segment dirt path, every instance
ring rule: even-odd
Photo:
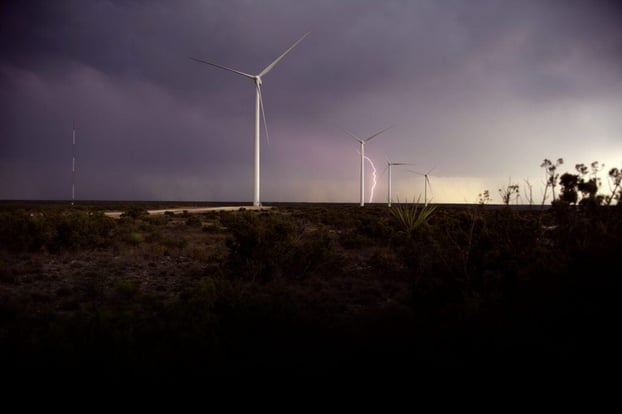
[[[167,212],[171,212],[174,214],[179,214],[184,212],[193,213],[202,213],[212,211],[237,211],[241,209],[250,210],[266,210],[272,208],[268,206],[225,206],[221,207],[188,207],[152,210],[148,210],[149,215],[161,215]],[[114,218],[120,218],[123,213],[122,211],[112,211],[110,212],[105,212],[104,215]]]

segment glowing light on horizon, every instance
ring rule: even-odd
[[[377,183],[377,171],[375,166],[372,161],[368,156],[364,156],[365,159],[370,163],[373,170],[372,173],[372,177],[373,183],[371,187],[370,193],[370,197],[368,202],[371,203],[373,199],[374,193],[375,188]]]

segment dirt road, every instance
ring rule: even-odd
[[[202,213],[212,211],[237,211],[241,209],[250,210],[266,210],[272,208],[268,206],[224,206],[222,207],[188,207],[176,208],[153,210],[148,210],[149,215],[160,215],[166,212],[170,212],[174,214],[180,214],[184,212],[191,213]],[[123,213],[122,211],[112,211],[110,212],[105,212],[104,215],[114,218],[120,218]]]

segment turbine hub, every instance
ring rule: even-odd
[[[261,86],[262,82],[261,77],[257,75],[256,77],[255,75],[255,82],[257,86]]]

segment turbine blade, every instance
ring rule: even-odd
[[[432,193],[431,183],[427,175],[425,177],[430,193]]]
[[[270,145],[269,137],[266,119],[264,108],[262,95],[261,88],[258,84],[257,86],[258,93],[259,95],[260,107],[262,115],[264,127],[265,128],[266,138],[267,145]]]
[[[392,163],[392,165],[412,165],[414,164],[408,163],[401,163],[397,162],[399,163]]]
[[[393,128],[393,126],[390,126],[380,131],[365,139],[366,142],[369,141],[382,133],[388,130],[389,129]]]
[[[411,170],[407,170],[407,171],[418,175],[422,175],[425,176],[425,174],[418,171]]]
[[[380,175],[380,177],[383,177],[384,175],[387,171],[389,167],[388,164],[383,170]]]
[[[277,58],[261,72],[258,76],[262,77],[268,73],[296,46],[307,36],[311,33],[307,32],[291,46]]]
[[[349,135],[353,138],[360,143],[363,143],[364,140],[363,140],[356,135],[350,131],[342,127],[340,127],[345,133]]]
[[[213,63],[203,60],[192,57],[189,58],[197,62],[209,65],[226,70],[227,70],[254,80],[255,76],[246,73],[230,68],[217,64]]]
[[[428,174],[434,170],[434,169],[438,167],[438,164],[436,165],[429,170],[428,170],[426,174]]]

